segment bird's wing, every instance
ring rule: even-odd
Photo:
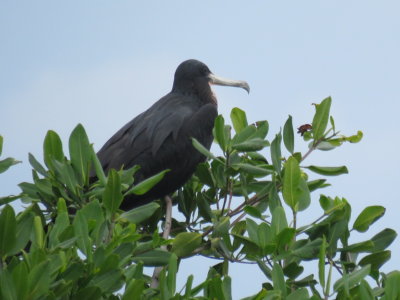
[[[118,169],[122,167],[128,168],[139,163],[139,158],[144,155],[148,157],[151,154],[154,158],[163,143],[171,133],[174,140],[176,140],[179,131],[186,120],[191,118],[198,108],[193,102],[181,96],[180,97],[171,93],[162,98],[146,111],[139,115],[119,130],[115,135],[110,138],[97,154],[104,169],[107,171],[112,168]]]

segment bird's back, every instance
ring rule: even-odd
[[[156,185],[152,190],[141,196],[133,195],[126,198],[121,205],[121,209],[129,209],[143,204],[171,193],[184,184],[194,172],[197,164],[205,159],[192,145],[191,137],[195,138],[207,148],[210,148],[213,139],[212,132],[214,121],[217,115],[217,106],[211,103],[206,104],[192,95],[186,95],[176,92],[171,92],[162,98],[146,111],[139,115],[119,130],[98,152],[98,156],[103,168],[107,172],[111,169],[129,168],[135,165],[140,165],[140,169],[135,176],[136,183],[160,172],[166,169],[170,169],[161,182]]]

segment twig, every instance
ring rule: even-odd
[[[337,264],[332,259],[328,258],[329,262],[332,263],[332,264],[339,273],[342,277],[343,276],[343,272]]]
[[[172,201],[170,197],[169,196],[165,196],[166,209],[165,220],[163,235],[162,236],[164,240],[168,239],[171,230],[172,220]],[[150,287],[153,288],[158,288],[159,284],[159,276],[163,268],[164,267],[156,267],[154,270]],[[167,251],[167,249],[166,245],[161,246],[161,249]]]
[[[228,209],[227,207],[228,212],[229,212],[231,208],[231,204],[233,196],[233,193],[232,182],[231,182],[229,190],[229,196]]]
[[[243,212],[237,219],[232,222],[230,226],[231,228],[235,226],[245,215],[246,217],[246,212]]]
[[[295,210],[294,209],[292,210],[293,214],[293,227],[296,231],[297,225],[297,214]]]
[[[227,188],[223,202],[223,203],[220,216],[222,217],[225,209],[226,201],[227,203],[228,193],[230,183],[229,176],[226,181],[226,188]]]
[[[247,201],[241,204],[236,208],[229,213],[228,216],[232,217],[233,216],[241,212],[241,211],[246,205],[250,205],[254,204],[259,201],[257,195],[255,195]]]
[[[315,150],[317,146],[320,142],[321,141],[317,141],[317,143],[310,148],[304,155],[301,160],[302,161],[304,161],[309,155],[309,154]]]

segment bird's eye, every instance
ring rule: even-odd
[[[208,75],[210,73],[209,69],[205,66],[201,68],[201,74],[204,75]]]

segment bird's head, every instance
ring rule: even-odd
[[[215,97],[211,89],[210,85],[217,85],[239,87],[244,88],[248,93],[250,90],[248,83],[244,81],[226,79],[214,75],[205,64],[197,60],[191,59],[183,62],[179,65],[175,73],[173,88],[173,91],[189,94],[198,94],[202,100],[209,102],[210,101],[217,103]]]

